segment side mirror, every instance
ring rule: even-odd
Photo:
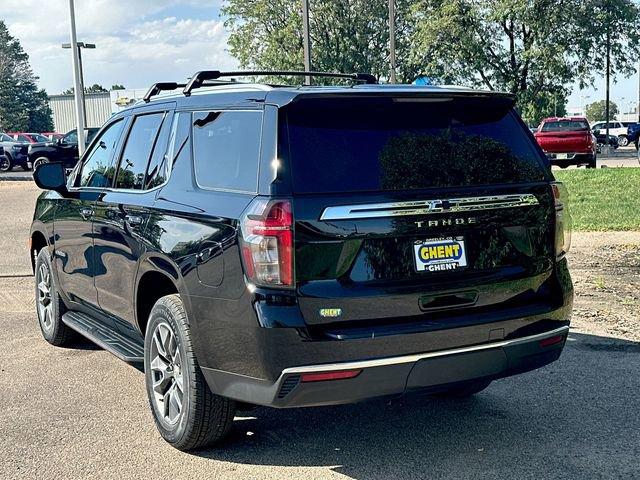
[[[65,169],[62,163],[58,162],[54,162],[52,163],[45,163],[38,165],[33,174],[34,181],[39,188],[46,190],[53,190],[63,195],[67,193]]]

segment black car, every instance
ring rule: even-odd
[[[74,129],[67,133],[61,138],[54,141],[31,144],[28,148],[28,157],[31,164],[35,167],[43,163],[56,162],[61,162],[66,169],[72,169],[76,164],[79,158],[77,129]],[[85,141],[87,146],[100,128],[93,127],[85,129]]]
[[[28,146],[21,142],[17,141],[5,133],[0,133],[0,145],[3,149],[5,158],[0,163],[0,171],[8,171],[12,170],[14,166],[19,166],[24,170],[30,170],[32,166],[27,155]]]
[[[602,148],[606,143],[606,135],[604,130],[595,130],[591,133],[596,137],[597,145],[597,153],[602,153]],[[609,135],[608,140],[609,146],[614,150],[619,149],[619,140],[617,136],[613,135]]]
[[[459,397],[481,392],[494,380],[535,369],[558,359],[568,336],[573,289],[565,257],[570,239],[566,191],[553,177],[543,153],[515,111],[513,95],[460,88],[378,85],[370,74],[343,75],[354,86],[286,87],[224,82],[225,72],[197,72],[182,92],[149,99],[159,92],[179,87],[174,83],[155,84],[142,102],[114,116],[102,128],[67,179],[60,164],[42,164],[33,176],[44,192],[38,199],[30,235],[38,316],[44,338],[55,346],[69,343],[77,331],[127,362],[143,362],[150,407],[161,435],[178,449],[196,448],[219,440],[229,431],[236,410],[258,405],[282,408],[342,404],[418,391]]]

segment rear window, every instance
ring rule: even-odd
[[[503,98],[472,97],[460,98],[329,98],[302,99],[286,108],[281,125],[280,155],[290,159],[294,192],[302,193],[358,191],[389,191],[472,185],[504,184],[546,180],[545,167],[527,132],[512,112],[510,100]]]
[[[542,125],[541,132],[567,131],[576,131],[589,130],[589,124],[585,121],[562,120],[560,121],[554,121],[546,122]]]

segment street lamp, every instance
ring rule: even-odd
[[[82,64],[81,50],[84,48],[89,49],[95,49],[96,45],[92,43],[77,42],[78,51],[78,55],[80,74],[80,81],[84,91],[83,69]],[[71,49],[71,43],[63,43],[62,46],[63,49]]]
[[[86,120],[87,116],[86,113],[85,90],[84,79],[81,52],[83,48],[90,49],[95,49],[96,45],[92,43],[76,42],[78,59],[79,71],[80,95],[82,105],[81,112],[83,116],[83,125],[86,126]],[[71,49],[71,43],[63,43],[62,46],[63,49]]]
[[[584,102],[586,99],[590,98],[590,95],[580,95],[580,104],[581,112],[582,116],[586,117],[586,110]]]

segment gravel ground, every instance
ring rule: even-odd
[[[576,234],[569,258],[576,289],[575,312],[567,346],[560,361],[532,373],[497,381],[486,391],[470,400],[448,401],[417,396],[345,406],[294,410],[259,409],[236,418],[229,442],[221,447],[188,454],[171,449],[157,434],[149,412],[142,373],[85,340],[72,349],[51,347],[41,337],[34,312],[33,289],[25,243],[37,190],[25,182],[13,184],[0,181],[0,205],[11,205],[0,214],[0,377],[0,478],[122,479],[137,478],[313,479],[322,478],[381,479],[450,478],[455,479],[640,478],[640,397],[640,293],[640,233]]]

